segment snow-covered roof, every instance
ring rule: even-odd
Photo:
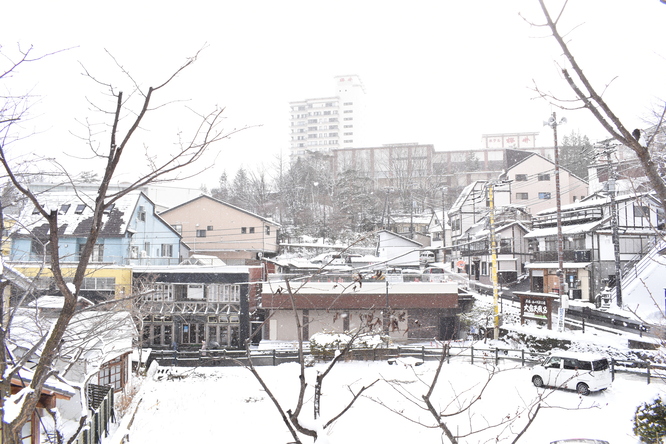
[[[336,295],[345,294],[370,295],[385,294],[387,286],[385,282],[363,282],[354,288],[343,292],[344,285],[350,285],[331,282],[308,282],[303,285],[298,285],[298,294],[302,295],[313,294],[325,294]],[[390,282],[389,287],[391,294],[443,294],[458,293],[458,284],[454,282]],[[279,281],[272,281],[267,284],[263,284],[262,293],[267,294],[274,294],[279,288],[286,289],[286,283]],[[290,284],[294,288],[294,284]]]
[[[89,231],[94,209],[94,198],[83,194],[78,195],[72,192],[54,192],[39,193],[38,198],[40,205],[48,211],[58,211],[58,224],[61,236],[74,235],[86,235]],[[124,235],[128,229],[130,218],[138,204],[139,197],[144,193],[136,191],[127,194],[117,200],[109,209],[104,212],[100,236]],[[36,210],[34,205],[28,205],[20,217],[22,225],[16,232],[20,234],[28,234],[28,231],[37,233],[41,231],[48,234],[48,224]]]
[[[95,374],[102,364],[132,351],[132,342],[136,334],[136,329],[129,312],[97,311],[87,310],[75,314],[68,326],[64,336],[61,348],[60,359],[56,365],[59,370],[63,370],[73,363],[85,362],[85,371],[87,375]],[[56,318],[40,316],[31,308],[25,308],[18,311],[12,322],[12,334],[11,341],[14,350],[28,350],[50,331],[52,325],[56,322]],[[74,382],[83,382],[65,373],[60,373],[63,377]],[[42,353],[40,348],[36,354]]]
[[[603,196],[599,194],[595,194],[582,200],[569,204],[560,206],[562,212],[610,205],[611,200],[609,196]],[[655,197],[647,193],[639,193],[635,194],[619,195],[615,197],[616,204],[617,203],[634,200],[647,199],[656,202]],[[553,207],[539,212],[534,216],[539,216],[551,214],[557,212],[557,208]]]
[[[164,215],[174,210],[185,206],[192,205],[196,205],[196,201],[203,199],[208,199],[216,203],[233,209],[251,216],[261,220],[266,223],[271,225],[275,227],[282,227],[279,223],[270,219],[263,217],[257,214],[239,207],[220,200],[207,195],[201,195],[164,211],[159,214]]]
[[[562,234],[566,236],[566,235],[586,233],[591,231],[603,223],[603,221],[595,221],[584,224],[568,225],[562,226]],[[557,235],[557,227],[538,228],[523,236],[528,239],[533,238],[539,238]]]

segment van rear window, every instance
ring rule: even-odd
[[[609,368],[609,364],[607,359],[600,359],[602,360],[593,361],[593,367],[595,371],[599,371],[608,369]]]

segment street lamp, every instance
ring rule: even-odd
[[[548,121],[544,121],[544,126],[549,126],[553,129],[554,139],[554,161],[555,173],[556,195],[556,202],[557,240],[557,245],[558,267],[557,273],[559,284],[560,305],[558,314],[559,316],[559,322],[558,327],[559,331],[564,331],[564,321],[567,301],[565,300],[564,289],[565,277],[563,255],[563,240],[561,216],[561,195],[560,186],[559,163],[559,152],[557,134],[557,127],[568,122],[564,117],[558,122],[554,111]]]

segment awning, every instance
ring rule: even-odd
[[[537,263],[526,263],[524,268],[531,269],[558,269],[559,267],[558,262],[539,262]],[[563,265],[564,269],[580,269],[585,268],[592,263],[590,262],[564,262]]]

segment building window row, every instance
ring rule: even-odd
[[[184,284],[162,283],[157,283],[153,285],[153,291],[146,293],[143,297],[145,301],[160,302],[168,302],[192,300],[205,300],[208,302],[228,302],[235,303],[240,302],[241,288],[240,284]]]

